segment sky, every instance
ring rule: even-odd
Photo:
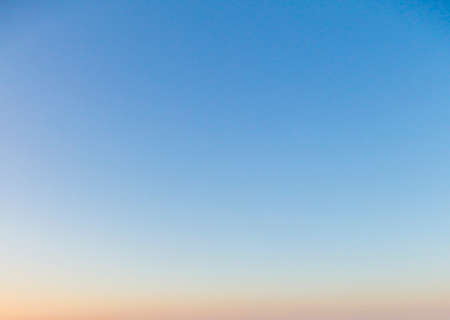
[[[448,319],[450,315],[450,8],[446,1],[311,1],[236,1],[152,1],[5,1],[0,4],[0,318],[7,320],[129,320],[134,319],[207,320],[332,320]]]

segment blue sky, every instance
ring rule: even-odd
[[[279,285],[279,291],[296,292],[299,283],[307,283],[305,291],[328,285],[336,290],[354,281],[364,287],[385,283],[387,292],[392,279],[403,279],[408,287],[450,282],[449,231],[450,132],[449,127],[450,42],[446,6],[424,1],[405,2],[371,1],[226,1],[95,1],[4,6],[6,26],[1,30],[0,74],[1,132],[2,217],[15,257],[9,263],[33,269],[33,277],[46,280],[45,269],[69,274],[72,265],[80,266],[80,280],[101,274],[112,264],[116,265],[108,284],[129,283],[131,273],[144,282],[149,279],[199,286],[203,281],[212,292],[228,286],[239,292],[257,283],[262,288]]]

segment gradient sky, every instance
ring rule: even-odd
[[[450,8],[445,1],[117,1],[10,1],[0,5],[0,319],[38,319],[43,316],[82,320],[101,314],[107,319],[154,318],[243,320],[247,319],[384,319],[449,319],[450,295]]]

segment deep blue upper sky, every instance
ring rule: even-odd
[[[315,265],[317,256],[346,270],[347,259],[369,265],[375,261],[391,266],[391,255],[405,254],[424,262],[427,254],[447,252],[450,167],[449,100],[450,50],[449,29],[445,6],[430,5],[425,1],[405,2],[379,1],[74,1],[49,5],[9,8],[6,27],[1,31],[0,71],[2,109],[1,126],[4,133],[4,190],[10,190],[4,201],[38,224],[55,226],[51,240],[90,237],[105,246],[135,248],[137,257],[151,245],[173,246],[193,259],[211,259],[216,253],[230,264],[239,261],[257,261],[267,255],[287,258],[294,266],[306,260]],[[266,265],[276,270],[276,258]]]

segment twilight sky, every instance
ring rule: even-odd
[[[183,1],[7,1],[0,4],[0,314],[2,320],[84,319],[126,320],[135,319],[220,320],[324,320],[449,319],[450,307],[450,8],[446,1],[311,1]]]

